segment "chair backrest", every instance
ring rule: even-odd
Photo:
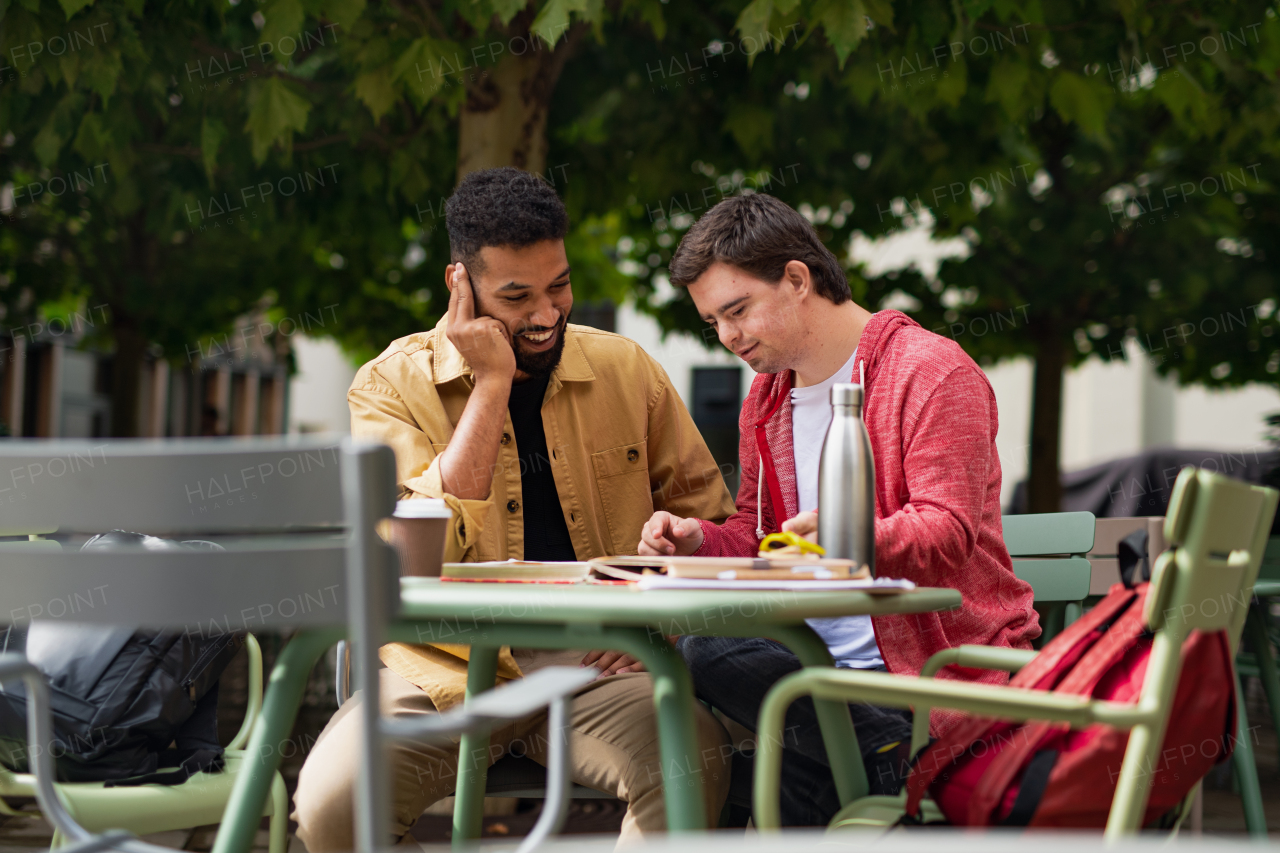
[[[1032,586],[1036,604],[1082,601],[1089,593],[1091,566],[1084,556],[1094,545],[1095,518],[1091,512],[1065,512],[1006,516],[1002,518],[1003,538],[1012,558],[1014,573]]]
[[[1064,555],[1083,555],[1093,547],[1096,523],[1094,514],[1090,512],[1059,512],[1048,513],[1008,515],[1002,517],[1003,536],[1006,547],[1013,558],[1022,557]]]
[[[216,632],[345,624],[349,535],[368,518],[390,516],[395,500],[394,461],[390,451],[324,438],[282,439],[70,442],[0,441],[0,535],[32,533],[89,534],[118,529],[178,538],[218,538],[226,551],[48,550],[46,543],[8,542],[0,569],[0,588],[6,591],[0,622],[21,623],[34,617]],[[395,574],[395,557],[375,536],[360,538],[377,571]]]
[[[1270,536],[1267,542],[1260,567],[1258,576],[1256,580],[1280,581],[1280,536]]]
[[[1147,755],[1132,764],[1127,754],[1120,781],[1123,789],[1144,793],[1149,777],[1141,783],[1125,782],[1125,774],[1150,772],[1141,768],[1155,764],[1182,667],[1183,642],[1192,630],[1226,630],[1233,655],[1251,596],[1251,588],[1280,495],[1276,490],[1252,485],[1211,472],[1188,467],[1181,471],[1174,485],[1164,526],[1165,541],[1174,548],[1161,554],[1156,561],[1144,615],[1155,635],[1138,706],[1159,710]],[[1145,804],[1145,792],[1140,799],[1130,798],[1127,808],[1138,813]]]
[[[1192,630],[1227,630],[1235,646],[1245,618],[1253,585],[1264,557],[1269,531],[1280,495],[1276,490],[1246,483],[1207,471],[1187,467],[1180,473],[1174,487],[1164,527],[1165,540],[1175,548],[1161,555],[1153,572],[1152,589],[1147,602],[1148,624],[1158,631],[1173,631],[1180,637]]]
[[[100,532],[116,528],[160,535],[198,533],[226,534],[343,527],[338,438],[316,438],[151,441],[101,440],[96,442],[19,440],[0,443],[0,535],[63,532]]]

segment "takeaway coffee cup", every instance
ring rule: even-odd
[[[413,499],[398,501],[390,526],[391,543],[399,555],[402,576],[421,576],[438,577],[441,573],[445,539],[452,513],[443,499]]]

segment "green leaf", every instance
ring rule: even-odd
[[[1022,116],[1027,105],[1026,100],[1030,70],[1025,62],[1006,58],[1000,60],[992,69],[984,99],[990,103],[998,103],[1002,106],[1007,117],[1015,121]]]
[[[1155,95],[1163,103],[1180,126],[1193,137],[1198,137],[1207,131],[1211,133],[1217,130],[1217,121],[1210,122],[1211,102],[1207,95],[1191,76],[1190,71],[1185,65],[1179,64],[1169,71],[1160,73],[1154,88]]]
[[[415,202],[430,189],[430,181],[422,167],[420,159],[402,147],[392,155],[390,165],[388,187],[396,190],[408,201]]]
[[[754,39],[756,44],[760,42],[759,36],[767,32],[770,20],[773,13],[773,0],[754,0],[739,14],[735,26],[744,41],[748,38]],[[762,48],[756,48],[749,56],[749,61],[753,60],[755,54]]]
[[[893,21],[893,9],[889,0],[863,0],[867,16],[876,23],[894,32]]]
[[[848,57],[866,35],[866,12],[863,0],[826,0],[815,5],[814,14],[816,21],[822,25],[827,38],[836,53],[840,69],[843,67]]]
[[[393,80],[401,82],[408,94],[421,108],[436,95],[448,80],[449,74],[457,71],[452,64],[445,66],[446,57],[452,58],[458,54],[459,48],[451,43],[423,37],[414,41],[410,46],[394,63]]]
[[[87,161],[96,162],[110,158],[113,141],[109,131],[103,126],[100,114],[89,112],[84,115],[73,143],[73,149]]]
[[[203,164],[210,187],[214,182],[214,174],[217,163],[217,155],[218,149],[227,135],[227,130],[224,124],[216,119],[211,119],[206,116],[202,122],[201,135],[201,151]]]
[[[640,18],[649,25],[656,39],[660,41],[665,37],[666,25],[663,7],[658,0],[648,0],[640,6]]]
[[[366,0],[324,0],[322,7],[323,11],[322,16],[332,22],[338,24],[339,30],[348,29],[354,25],[357,20],[363,13],[366,7]]]
[[[81,60],[81,55],[79,51],[73,52],[69,50],[58,59],[58,64],[62,77],[66,82],[68,88],[71,89],[75,87],[75,82],[77,78]]]
[[[287,148],[292,141],[292,133],[305,130],[311,104],[283,80],[277,77],[272,77],[262,82],[251,84],[248,96],[249,117],[244,129],[250,132],[253,157],[258,164],[264,161],[271,146],[278,142]]]
[[[1076,123],[1085,133],[1099,139],[1105,138],[1105,128],[1106,118],[1113,101],[1113,94],[1108,86],[1098,83],[1096,78],[1090,79],[1068,71],[1060,71],[1050,89],[1050,102],[1057,113],[1065,120]]]
[[[19,4],[26,10],[35,14],[39,14],[40,0],[19,0]]]
[[[758,159],[772,147],[773,133],[774,111],[759,105],[742,104],[731,109],[723,127],[729,132],[746,155],[753,160]]]
[[[60,4],[64,11],[68,20],[74,16],[78,12],[84,8],[92,4],[95,0],[59,0]]]
[[[355,93],[370,111],[376,124],[392,107],[398,99],[392,82],[393,76],[393,69],[391,65],[386,65],[378,69],[360,74],[355,81]]]
[[[34,138],[32,145],[34,151],[41,163],[47,166],[52,165],[56,160],[63,144],[67,141],[55,129],[56,113],[41,129]]]
[[[967,64],[959,59],[943,69],[941,77],[937,84],[936,95],[938,101],[952,107],[957,106],[967,90]]]
[[[115,93],[122,65],[119,55],[113,51],[105,49],[84,54],[83,67],[80,73],[90,80],[90,88],[101,97],[105,105]]]
[[[494,11],[504,27],[521,11],[527,6],[527,0],[492,0]]]
[[[271,0],[261,8],[265,19],[265,24],[258,40],[276,45],[282,37],[289,36],[296,38],[305,21],[305,14],[300,0]],[[289,58],[282,55],[278,59],[287,63]]]
[[[541,38],[550,46],[554,46],[565,34],[570,24],[570,12],[587,12],[587,0],[548,0],[530,27],[530,32]]]

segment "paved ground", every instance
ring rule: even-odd
[[[1257,682],[1252,683],[1247,702],[1272,840],[1280,838],[1280,744]],[[299,747],[282,768],[287,784],[292,791],[302,759],[334,708],[330,677],[321,663],[294,733],[294,741]],[[1232,792],[1230,766],[1223,765],[1207,779],[1204,801],[1204,832],[1217,835],[1238,835],[1244,833],[1243,813],[1238,796]],[[23,817],[0,816],[0,853],[23,853],[47,849],[53,835],[47,824],[34,814],[33,802],[15,801],[10,804],[23,809]],[[485,836],[491,838],[517,837],[526,833],[536,820],[541,803],[535,800],[490,801],[489,815],[485,819]],[[575,802],[565,831],[573,833],[617,833],[623,815],[623,803],[610,800],[584,800]],[[146,837],[151,841],[167,847],[201,853],[211,849],[217,827],[201,827]],[[447,842],[450,822],[444,802],[422,817],[411,833],[415,840],[427,844]],[[233,668],[223,677],[229,711],[221,718],[225,742],[238,726],[239,718],[234,707],[238,682],[242,687],[244,676],[242,669]],[[266,853],[265,821],[255,843],[254,853]],[[303,845],[291,834],[289,853],[307,853]],[[268,667],[273,648],[268,644]]]

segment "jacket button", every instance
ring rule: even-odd
[[[510,513],[514,513],[518,511],[519,507],[519,503],[515,500],[510,500],[507,504],[507,508]]]
[[[511,437],[508,433],[504,433],[502,436],[500,441],[501,445],[506,446],[511,443]]]
[[[635,462],[639,459],[639,455],[638,450],[632,449],[627,452],[627,459],[631,462]]]

